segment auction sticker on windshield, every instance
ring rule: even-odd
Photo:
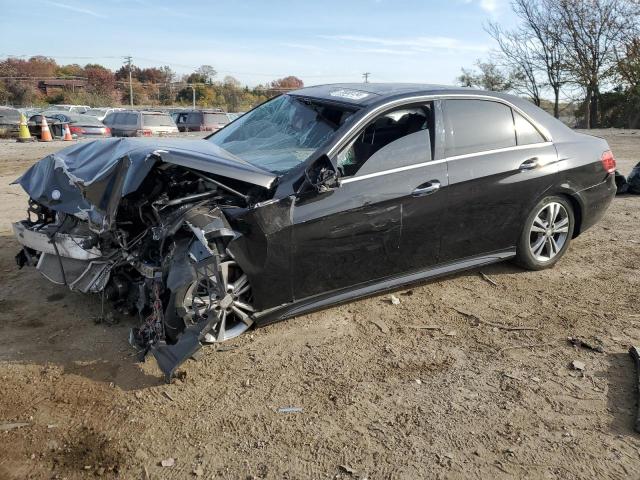
[[[345,98],[353,100],[360,100],[370,95],[369,93],[364,92],[356,90],[344,89],[341,89],[330,92],[330,96]]]

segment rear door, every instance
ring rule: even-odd
[[[491,100],[467,99],[448,99],[441,101],[445,128],[445,155],[447,159],[449,179],[448,208],[443,230],[441,258],[444,262],[515,247],[526,217],[535,203],[554,183],[558,170],[556,150],[551,142],[547,140],[525,116],[505,103]]]

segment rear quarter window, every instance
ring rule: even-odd
[[[143,114],[142,116],[143,126],[165,126],[167,127],[171,126],[175,126],[175,122],[173,120],[169,115],[157,114]]]
[[[511,107],[498,102],[481,100],[454,99],[444,101],[444,112],[446,133],[445,138],[445,153],[447,157],[462,155],[516,146],[516,137]]]
[[[516,111],[514,110],[513,112],[518,146],[519,145],[529,145],[538,143],[542,143],[546,141],[540,132],[529,121]]]
[[[223,113],[204,113],[204,123],[208,125],[213,124],[225,124],[229,123],[229,119],[227,115]]]
[[[138,118],[139,114],[135,113],[127,113],[123,115],[125,115],[125,119],[124,123],[129,126],[137,126],[138,124]]]

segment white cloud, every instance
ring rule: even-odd
[[[45,2],[56,7],[72,11],[78,13],[84,14],[92,16],[99,18],[107,18],[106,16],[89,9],[74,6],[57,2],[50,1]]]
[[[406,37],[380,37],[344,34],[346,35],[322,35],[319,37],[327,40],[331,40],[356,44],[363,44],[374,45],[378,47],[384,47],[385,53],[429,52],[446,51],[484,52],[489,48],[484,45],[466,43],[454,38],[448,37],[436,36],[430,37],[426,36]]]
[[[498,0],[481,0],[480,3],[480,7],[484,10],[490,13],[494,13],[498,8],[499,4]]]

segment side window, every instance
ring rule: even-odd
[[[184,113],[179,113],[176,119],[176,124],[181,124],[186,123],[187,117],[188,114]]]
[[[129,126],[136,126],[138,123],[138,114],[134,113],[130,113],[126,114],[126,124]]]
[[[513,112],[515,124],[517,140],[517,145],[527,145],[546,142],[545,138],[540,133],[531,123],[520,114],[514,110]]]
[[[485,100],[476,100],[456,99],[444,101],[444,112],[446,133],[445,138],[445,155],[448,157],[516,146],[516,140],[513,116],[511,108],[501,103]]]
[[[369,123],[347,147],[337,155],[337,165],[342,177],[367,174],[428,161],[432,159],[431,140],[434,130],[433,113],[432,104],[421,106],[402,107],[385,113]]]
[[[199,112],[192,112],[188,114],[187,123],[192,124],[198,125],[201,123],[200,114]]]

